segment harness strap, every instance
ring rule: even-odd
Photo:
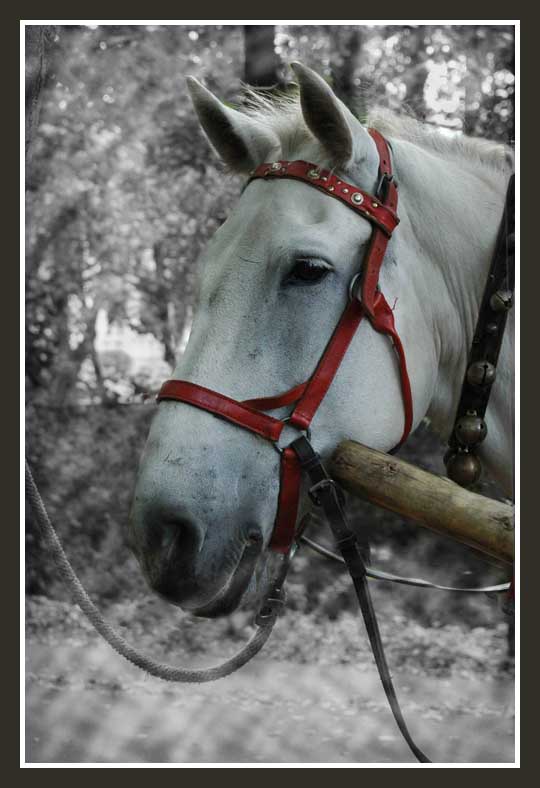
[[[224,395],[191,382],[172,379],[163,384],[157,397],[158,401],[163,400],[174,400],[181,401],[212,413],[225,419],[264,438],[274,442],[278,440],[284,425],[284,421],[266,415],[242,402],[234,400]]]
[[[496,369],[503,341],[508,314],[513,305],[515,269],[515,175],[511,174],[508,184],[503,214],[499,227],[494,250],[480,306],[474,335],[467,362],[466,370],[453,426],[448,443],[449,447],[445,460],[450,477],[462,486],[469,486],[474,483],[481,468],[477,455],[478,448],[488,434],[484,419],[493,385],[496,379]],[[459,454],[466,455],[477,465],[477,472],[468,478],[452,471],[452,462]],[[472,423],[476,430],[464,430],[462,426]]]
[[[339,199],[342,203],[380,228],[389,238],[399,222],[398,218],[395,212],[397,205],[397,192],[394,206],[377,196],[373,196],[360,188],[341,179],[330,170],[322,168],[315,164],[301,160],[291,161],[279,160],[272,163],[264,163],[257,167],[251,174],[248,183],[256,179],[279,179],[283,178],[303,181],[332,197]],[[378,133],[371,130],[372,135]]]
[[[352,339],[364,315],[361,303],[355,298],[347,306],[331,338],[315,371],[309,381],[303,395],[290,416],[290,423],[301,429],[307,429],[330,386],[341,364]]]
[[[245,400],[243,404],[256,410],[269,411],[273,410],[296,403],[303,394],[307,387],[308,383],[306,382],[292,388],[286,392],[280,395]]]
[[[380,227],[375,226],[373,232],[367,257],[369,264],[365,266],[362,273],[361,292],[361,299],[364,307],[374,326],[376,322],[375,299],[378,286],[380,271],[385,254],[388,241],[388,237],[381,231]],[[392,171],[391,156],[388,144],[382,135],[374,129],[368,130],[377,148],[379,156],[379,182],[377,190],[377,195],[392,212],[397,211],[398,197],[397,186]]]
[[[283,449],[280,471],[281,477],[277,513],[269,547],[275,551],[286,554],[290,549],[296,524],[300,492],[302,470],[296,454],[290,446]],[[293,522],[293,535],[291,538],[291,526]]]
[[[349,527],[340,502],[335,482],[329,477],[318,454],[314,450],[308,439],[303,436],[293,442],[291,446],[298,458],[301,467],[308,475],[313,486],[316,490],[319,504],[323,509],[343,558],[353,582],[378,671],[384,690],[397,725],[409,747],[419,762],[426,763],[431,762],[415,743],[409,732],[399,704],[387,662],[375,612],[367,582],[367,568],[362,554],[366,552],[367,542],[359,542],[358,538]]]
[[[373,302],[374,317],[371,318],[371,325],[377,332],[387,335],[391,340],[399,360],[400,378],[405,420],[402,437],[393,451],[397,450],[406,440],[412,428],[413,422],[413,404],[411,386],[407,368],[404,348],[395,326],[393,311],[381,291],[376,291]]]

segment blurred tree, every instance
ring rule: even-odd
[[[358,100],[358,83],[355,79],[360,65],[363,35],[362,28],[358,27],[343,26],[338,28],[330,26],[327,28],[331,50],[330,58],[331,84],[336,93],[348,106]]]
[[[25,139],[26,174],[27,189],[30,183],[31,146],[39,121],[40,108],[42,97],[42,89],[47,77],[48,61],[48,50],[55,35],[55,26],[27,25],[25,29]]]
[[[244,80],[247,84],[258,87],[273,87],[278,85],[280,81],[278,69],[280,64],[275,48],[275,25],[245,25],[244,29],[245,47],[245,57]]]
[[[400,39],[401,58],[407,63],[407,68],[402,72],[405,85],[405,101],[408,107],[418,119],[425,120],[427,112],[425,97],[425,86],[428,74],[426,49],[424,44],[425,38],[424,28],[420,26],[405,26]]]

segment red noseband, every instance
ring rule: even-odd
[[[379,187],[375,197],[313,164],[303,161],[264,163],[253,172],[250,179],[286,178],[300,180],[339,200],[373,224],[373,231],[361,273],[356,275],[351,282],[351,291],[360,274],[359,296],[351,292],[351,297],[313,374],[308,381],[279,395],[240,402],[188,381],[168,380],[163,385],[156,399],[181,401],[212,413],[256,434],[276,445],[286,422],[301,431],[308,430],[314,416],[329,388],[364,315],[375,330],[389,336],[398,355],[405,417],[403,434],[399,446],[406,439],[412,427],[413,415],[411,391],[403,346],[395,328],[393,313],[378,287],[379,274],[389,238],[399,221],[397,217],[397,187],[393,179],[389,148],[383,137],[376,130],[369,130],[379,153]],[[274,551],[287,553],[293,541],[296,525],[301,477],[301,468],[296,454],[289,446],[281,450],[281,479],[277,513],[270,546]],[[295,405],[288,419],[278,419],[263,413],[289,405]]]

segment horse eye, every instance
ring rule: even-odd
[[[285,283],[295,285],[305,285],[314,284],[322,281],[331,270],[329,266],[319,261],[314,261],[310,259],[298,259],[286,278]]]

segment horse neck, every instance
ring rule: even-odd
[[[433,396],[426,414],[441,437],[446,440],[451,432],[460,396],[462,383],[502,213],[509,174],[492,168],[483,168],[479,163],[445,159],[438,154],[427,152],[409,143],[396,143],[396,164],[400,186],[400,204],[404,206],[409,227],[421,253],[415,264],[416,276],[432,278],[430,319],[437,350],[438,366]],[[497,381],[493,388],[487,413],[488,437],[480,453],[485,466],[510,495],[512,485],[513,413],[514,320],[510,313],[497,370]]]

